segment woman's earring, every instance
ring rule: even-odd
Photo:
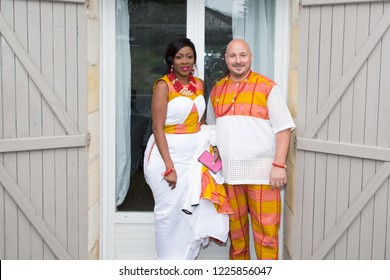
[[[191,71],[191,74],[194,74],[196,70],[196,65],[195,63]]]
[[[173,66],[172,64],[171,66],[170,73],[173,74],[174,73]]]

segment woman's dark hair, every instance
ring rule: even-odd
[[[173,63],[174,57],[177,53],[178,51],[184,47],[189,47],[193,50],[194,54],[194,63],[196,63],[197,56],[196,53],[195,47],[191,40],[185,37],[176,37],[172,42],[168,44],[165,55],[165,61],[167,65],[167,73],[169,73],[172,65]]]

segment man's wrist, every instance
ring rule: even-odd
[[[287,170],[287,166],[285,164],[281,164],[273,162],[272,164],[274,167],[283,168],[286,170]]]

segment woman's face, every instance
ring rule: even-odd
[[[179,50],[174,57],[173,62],[173,68],[176,74],[176,76],[189,76],[191,71],[194,67],[195,61],[194,53],[191,47],[187,46]]]

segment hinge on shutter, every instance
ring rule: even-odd
[[[293,141],[295,151],[297,147],[297,138],[295,134],[294,136],[294,140]]]
[[[91,137],[90,133],[87,133],[87,147],[90,145]]]
[[[90,5],[90,0],[86,0],[85,2],[87,9]]]

